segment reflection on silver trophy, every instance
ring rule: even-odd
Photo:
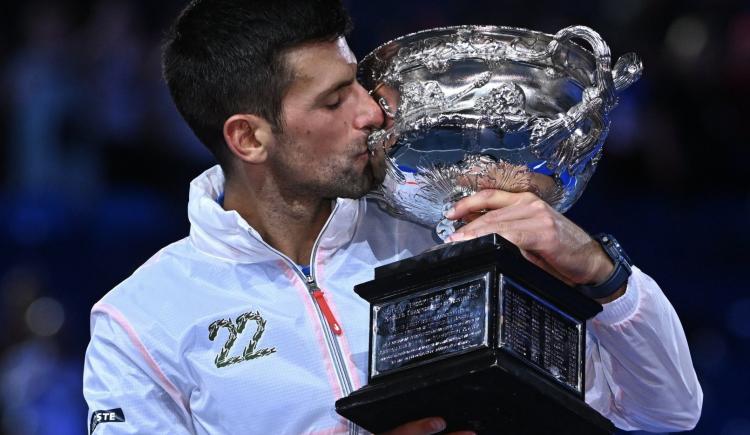
[[[419,223],[435,227],[438,235],[444,240],[462,224],[444,218],[443,213],[457,200],[485,188],[495,188],[513,192],[532,191],[560,211],[566,211],[580,196],[598,163],[609,126],[608,114],[617,104],[616,94],[638,80],[642,71],[641,61],[632,53],[622,56],[612,68],[609,47],[594,30],[581,26],[568,27],[552,35],[523,29],[495,26],[462,26],[427,30],[404,36],[382,45],[360,62],[360,80],[382,107],[388,119],[385,128],[374,132],[368,140],[371,153],[385,151],[385,181],[374,194],[392,212]],[[575,43],[573,39],[585,40],[592,52]]]

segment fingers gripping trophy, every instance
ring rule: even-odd
[[[579,26],[566,27],[553,35],[517,28],[493,26],[464,26],[431,29],[403,36],[378,47],[360,62],[360,80],[386,113],[386,125],[368,138],[370,152],[380,154],[384,181],[373,195],[392,214],[433,228],[442,241],[467,222],[445,218],[445,213],[460,199],[484,189],[534,193],[562,213],[581,196],[600,159],[609,124],[608,114],[617,104],[617,95],[639,79],[643,65],[634,53],[623,55],[612,67],[609,46],[590,28]],[[600,305],[525,260],[516,247],[496,234],[468,241],[442,245],[418,256],[375,269],[375,280],[356,286],[355,291],[371,303],[369,385],[336,402],[338,412],[370,431],[378,432],[418,418],[439,415],[446,417],[449,429],[470,429],[483,433],[613,433],[613,425],[584,402],[585,321],[601,310]]]

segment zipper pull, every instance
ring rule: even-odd
[[[338,335],[342,335],[342,330],[339,324],[329,306],[324,296],[324,292],[318,288],[313,290],[312,294],[321,310],[329,326],[334,334]]]

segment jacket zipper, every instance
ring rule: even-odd
[[[313,277],[312,266],[311,269],[311,276],[305,280],[310,294],[313,299],[316,303],[314,303],[323,330],[326,343],[333,362],[334,370],[335,371],[344,396],[348,396],[353,390],[350,378],[338,340],[334,337],[334,333],[339,336],[342,333],[341,329],[329,308],[327,303],[324,298],[323,293],[317,285]],[[356,435],[358,432],[357,426],[352,422],[348,420],[348,430],[349,434]]]
[[[337,339],[332,334],[341,335],[343,331],[334,316],[324,297],[324,293],[318,286],[315,279],[315,257],[321,237],[328,227],[339,206],[337,202],[329,217],[314,243],[311,254],[310,265],[310,277],[306,276],[291,259],[258,237],[258,240],[271,250],[279,255],[304,282],[313,301],[323,331],[326,344],[333,363],[335,373],[344,397],[350,394],[353,390],[350,376],[345,364],[343,355]],[[358,434],[358,426],[349,420],[348,425],[348,433],[354,435]]]
[[[339,324],[329,306],[325,298],[324,293],[316,284],[312,277],[308,277],[307,281],[308,289],[320,308],[322,313],[330,328],[335,335],[342,335],[342,330]]]

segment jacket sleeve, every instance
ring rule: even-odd
[[[89,435],[150,433],[194,434],[189,414],[174,385],[169,382],[126,320],[113,308],[102,310],[95,306],[91,318],[91,340],[86,352],[83,382],[84,397],[88,405],[88,419]]]
[[[634,267],[624,295],[613,302],[604,305],[604,310],[588,322],[589,340],[587,344],[586,387],[586,401],[621,429],[630,430],[638,429],[657,432],[690,430],[696,425],[701,413],[703,393],[693,367],[686,338],[678,316],[658,285],[649,277]]]

